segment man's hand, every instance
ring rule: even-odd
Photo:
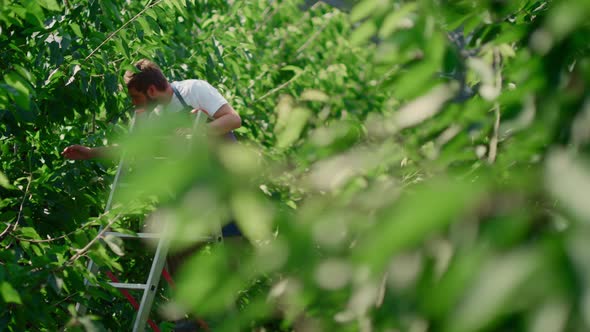
[[[86,160],[91,159],[96,157],[96,153],[95,153],[94,149],[87,147],[79,145],[71,145],[73,146],[66,147],[62,153],[61,153],[65,158],[73,160]]]

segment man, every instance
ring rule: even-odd
[[[189,107],[192,113],[202,111],[212,120],[209,124],[210,133],[218,135],[225,135],[230,134],[232,130],[241,127],[241,119],[238,114],[221,95],[217,90],[204,80],[187,80],[169,83],[158,66],[154,63],[146,59],[142,59],[135,64],[138,72],[126,71],[124,78],[132,102],[137,108],[136,112],[140,113],[152,109],[154,113],[159,114],[166,112],[178,112]],[[83,160],[104,157],[110,148],[104,147],[89,147],[78,145],[73,145],[65,148],[62,154],[65,158],[75,160]]]
[[[212,121],[208,124],[209,134],[222,136],[227,135],[233,137],[232,130],[241,127],[241,118],[218,91],[206,81],[193,79],[173,82],[168,82],[159,67],[152,61],[142,59],[135,64],[136,72],[126,71],[124,78],[130,96],[137,113],[152,112],[157,115],[163,114],[167,112],[190,112],[194,114],[200,111],[204,112]],[[88,147],[80,145],[72,145],[65,148],[62,154],[65,158],[73,160],[85,160],[106,157],[112,147]],[[203,243],[196,244],[168,258],[169,269],[173,275],[189,256],[202,247]],[[238,242],[242,235],[234,221],[230,222],[222,228],[222,236],[227,237],[234,237]],[[187,330],[192,330],[194,326],[189,320]],[[177,326],[176,330],[181,331],[184,327]]]
[[[193,79],[169,83],[157,64],[147,59],[141,59],[134,65],[138,72],[126,71],[124,79],[133,104],[137,107],[136,112],[140,113],[150,110],[157,115],[167,112],[173,112],[190,111],[191,113],[204,112],[212,121],[208,124],[209,132],[214,135],[233,135],[231,131],[241,126],[241,118],[218,91],[206,81]],[[83,160],[106,157],[111,147],[88,147],[80,145],[72,145],[65,148],[62,154],[65,158],[75,160]],[[223,236],[238,236],[242,235],[233,221],[224,226],[222,232]]]

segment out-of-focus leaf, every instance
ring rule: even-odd
[[[0,186],[1,186],[8,189],[12,189],[13,187],[10,183],[10,182],[6,176],[1,172],[0,173]]]
[[[562,1],[555,5],[548,19],[547,24],[548,29],[552,32],[557,39],[561,39],[573,30],[584,21],[584,19],[590,11],[590,7],[585,1]]]
[[[307,90],[306,90],[300,95],[301,100],[310,101],[316,101],[325,102],[329,100],[329,96],[327,95],[323,92],[319,90],[311,89]]]
[[[400,23],[402,19],[403,19],[409,14],[413,12],[418,8],[416,3],[411,3],[405,4],[400,8],[391,12],[384,20],[383,24],[379,31],[379,37],[384,38],[388,37],[396,30],[400,27]]]
[[[575,214],[582,221],[586,221],[590,220],[590,206],[585,198],[587,193],[590,192],[590,176],[587,165],[581,161],[576,159],[569,153],[563,150],[554,150],[549,156],[546,163],[545,182],[550,192],[558,199],[561,204]]]
[[[59,5],[56,0],[40,0],[39,3],[42,7],[49,9],[47,10],[56,11],[60,11],[61,9]]]
[[[232,209],[237,220],[241,228],[250,240],[264,240],[272,238],[272,208],[266,204],[264,200],[253,192],[237,192],[232,197]]]
[[[453,331],[462,332],[480,330],[500,315],[510,312],[512,308],[509,304],[518,299],[519,295],[518,290],[525,282],[533,277],[535,272],[540,268],[541,258],[535,249],[523,249],[490,261],[482,270],[478,279],[468,292],[447,326],[446,331]]]
[[[114,253],[119,256],[123,256],[124,252],[122,248],[123,243],[122,239],[109,234],[109,235],[105,236],[104,239],[105,242]]]
[[[441,180],[422,186],[414,193],[403,198],[395,206],[385,211],[379,218],[380,223],[359,242],[355,255],[358,264],[371,266],[378,270],[382,269],[390,257],[402,250],[410,248],[427,239],[427,237],[441,230],[461,214],[474,205],[485,191],[487,185],[483,182],[475,183],[453,182]]]
[[[437,87],[427,94],[409,103],[403,107],[396,113],[395,120],[395,125],[401,129],[414,126],[422,122],[436,114],[442,107],[443,103],[449,100],[455,93],[458,87],[454,84]]]
[[[379,1],[377,0],[364,0],[357,4],[356,4],[351,12],[350,17],[351,21],[355,22],[360,20],[370,15],[379,5]]]
[[[357,28],[354,31],[350,38],[353,45],[359,45],[367,42],[369,38],[377,32],[377,27],[373,21],[370,20],[363,23]]]
[[[5,281],[0,282],[0,293],[5,303],[11,303],[22,304],[22,302],[19,293],[14,289],[12,285]]]
[[[52,274],[48,277],[48,281],[51,286],[57,294],[60,294],[63,288],[64,284],[64,283],[63,279],[54,274]]]
[[[284,148],[288,147],[294,143],[300,136],[306,124],[308,119],[311,115],[308,109],[299,107],[294,107],[287,115],[287,121],[286,119],[287,126],[281,131],[277,133],[277,146],[280,148]]]
[[[24,109],[30,109],[29,96],[31,92],[28,83],[19,75],[15,72],[11,72],[4,75],[4,78],[7,83],[17,91],[13,96],[18,106]]]

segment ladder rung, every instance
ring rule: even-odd
[[[116,288],[123,289],[140,289],[145,290],[146,288],[146,284],[130,283],[123,283],[109,282],[108,284]]]
[[[104,234],[105,236],[110,235],[121,238],[132,239],[141,238],[145,238],[156,239],[161,237],[159,233],[142,233],[130,234],[115,232],[105,232]],[[216,242],[214,241],[220,242],[219,237],[215,236],[203,236],[198,238],[199,241],[208,242]]]
[[[157,239],[155,238],[160,238],[160,234],[158,233],[142,233],[130,234],[115,232],[104,232],[105,236],[110,235],[120,238],[152,238]]]

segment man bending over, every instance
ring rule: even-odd
[[[158,115],[169,112],[189,111],[193,113],[202,111],[212,120],[209,124],[209,131],[216,135],[232,135],[231,131],[241,126],[241,118],[218,91],[218,90],[205,81],[193,79],[173,82],[169,83],[158,66],[153,62],[143,58],[135,64],[138,72],[126,71],[124,78],[128,92],[138,113],[151,111]],[[80,145],[72,145],[65,148],[62,154],[65,158],[75,160],[83,160],[104,157],[109,147],[88,147]]]

